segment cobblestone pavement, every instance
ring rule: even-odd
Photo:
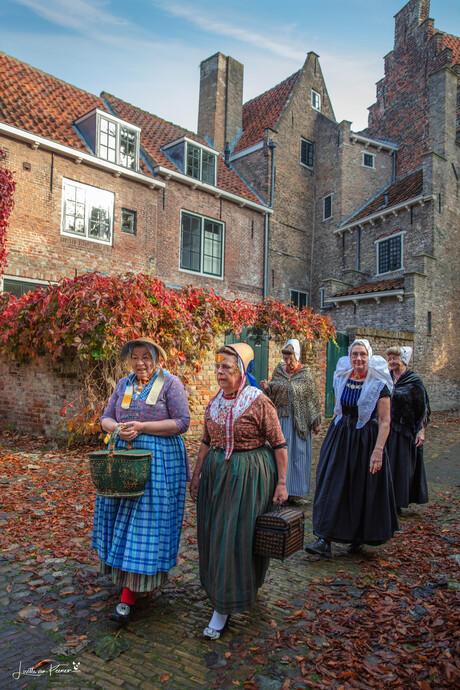
[[[0,554],[0,688],[9,689],[60,687],[75,689],[94,688],[106,689],[163,688],[176,690],[209,688],[258,687],[262,690],[280,690],[285,682],[289,657],[281,644],[278,654],[268,667],[258,668],[254,676],[254,662],[248,655],[256,650],[261,640],[286,622],[287,617],[308,600],[311,583],[327,577],[339,583],[345,572],[351,587],[354,573],[358,574],[374,549],[367,549],[367,555],[349,556],[343,546],[335,545],[333,559],[318,560],[301,550],[284,562],[272,561],[267,578],[251,611],[233,616],[226,632],[218,642],[205,642],[200,635],[212,611],[199,583],[193,503],[187,498],[185,522],[177,567],[170,573],[170,581],[155,598],[149,595],[139,599],[136,619],[115,638],[117,627],[107,618],[118,598],[118,591],[107,578],[98,575],[96,566],[78,563],[67,558],[46,558],[39,564],[34,556],[25,561],[13,561],[14,545]],[[425,457],[430,493],[430,503],[444,500],[458,483],[458,463],[460,451],[459,413],[435,413],[427,435]],[[95,651],[108,640],[126,647],[125,651],[114,659],[105,661]],[[410,521],[423,517],[426,506],[415,506],[404,511],[401,528]],[[312,502],[310,497],[302,507],[306,516],[306,542],[312,541],[311,522]],[[318,456],[321,438],[314,438],[314,465]],[[29,459],[39,465],[41,453],[32,453]],[[0,527],[12,516],[0,512]],[[257,686],[244,683],[252,674]],[[0,448],[6,448],[0,433]],[[51,663],[35,666],[45,660]],[[301,684],[289,687],[308,687]]]

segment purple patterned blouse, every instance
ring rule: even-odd
[[[121,405],[127,381],[126,377],[122,378],[115,388],[101,419],[108,418],[114,419],[118,422],[139,421],[144,422],[171,419],[177,424],[177,435],[185,433],[190,426],[190,416],[187,397],[183,384],[177,377],[165,371],[165,380],[155,405],[148,405],[142,400],[132,398],[130,409],[122,409]]]

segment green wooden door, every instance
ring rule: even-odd
[[[227,335],[224,343],[230,345],[239,342],[245,342],[253,348],[254,352],[254,366],[253,375],[259,385],[261,379],[266,379],[268,375],[268,353],[269,348],[268,333],[258,329],[248,328],[244,328],[237,339],[234,334]]]
[[[337,344],[336,346],[331,338],[327,345],[327,359],[326,382],[325,405],[325,413],[326,417],[332,417],[335,404],[335,400],[333,386],[333,375],[338,361],[340,357],[348,354],[349,337],[347,334],[337,333],[336,340]]]

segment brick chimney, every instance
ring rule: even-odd
[[[233,150],[233,148],[242,132],[242,112],[243,78],[244,66],[232,58],[225,56],[219,52],[203,61],[200,66],[200,90],[198,124],[198,134],[207,138],[211,145],[223,152],[227,141]]]

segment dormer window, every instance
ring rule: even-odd
[[[98,109],[95,109],[75,122],[77,127],[85,140],[97,156],[109,162],[134,170],[138,170],[140,128]]]
[[[217,153],[212,149],[192,140],[187,137],[182,137],[181,139],[165,146],[163,150],[173,163],[178,167],[180,171],[187,175],[204,183],[215,186],[216,184],[217,160]]]

